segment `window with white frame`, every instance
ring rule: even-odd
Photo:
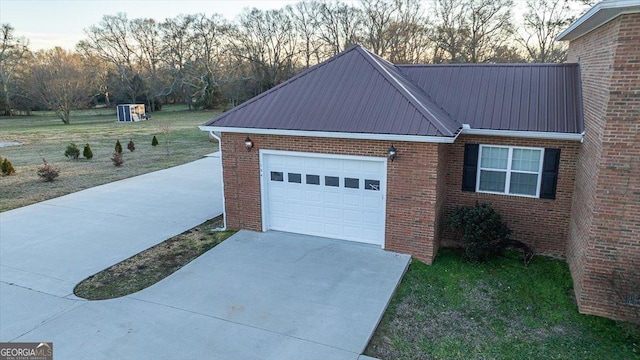
[[[540,148],[536,148],[501,146],[480,145],[479,158],[477,173],[476,191],[534,197],[539,197],[539,193],[544,155],[544,149]]]

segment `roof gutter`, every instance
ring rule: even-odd
[[[566,133],[550,132],[528,131],[499,130],[483,129],[474,129],[468,124],[463,124],[462,128],[457,134],[496,136],[506,137],[529,138],[536,139],[555,140],[576,141],[583,142],[584,132],[580,133]]]
[[[199,126],[200,131],[218,132],[256,134],[273,135],[297,136],[316,137],[354,139],[393,141],[424,142],[425,143],[453,143],[456,137],[436,136],[412,135],[379,134],[367,133],[354,133],[332,132],[315,131],[293,130],[270,129],[252,128],[220,127],[211,126]]]

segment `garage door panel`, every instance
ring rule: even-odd
[[[342,226],[334,223],[325,223],[324,226],[324,232],[329,235],[336,236],[341,235],[342,233]]]
[[[292,186],[290,186],[285,193],[286,193],[290,200],[295,201],[299,201],[304,202],[305,200],[305,195],[303,190]]]
[[[376,209],[376,210],[382,207],[382,201],[381,197],[377,196],[363,196],[362,199],[363,203],[363,207],[366,209]]]
[[[332,220],[335,221],[337,220],[341,220],[342,216],[342,212],[341,209],[337,208],[325,208],[324,211],[324,218],[328,220]]]
[[[356,226],[352,226],[344,225],[343,229],[344,233],[347,237],[356,238],[361,236],[361,232],[362,232],[361,228]]]
[[[313,206],[307,205],[306,204],[304,213],[305,213],[307,217],[314,218],[322,218],[322,217],[324,213],[324,208],[320,206]]]
[[[307,220],[305,224],[309,233],[320,234],[321,234],[323,230],[323,226],[324,226],[322,222],[308,221]]]
[[[321,205],[323,202],[324,197],[322,192],[321,191],[313,190],[308,190],[308,188],[305,192],[305,198],[308,202]]]
[[[362,197],[360,194],[347,191],[346,192],[343,196],[344,202],[345,205],[355,207],[361,208],[363,204]]]
[[[328,206],[341,205],[342,203],[342,195],[338,192],[326,192],[322,195],[324,195],[324,204]]]
[[[370,212],[364,211],[362,214],[362,222],[369,225],[375,225],[379,223],[378,218],[378,213],[374,212]]]
[[[265,188],[266,228],[363,242],[384,245],[384,199],[385,191],[382,187],[386,171],[385,162],[378,159],[350,158],[342,158],[331,155],[324,157],[316,155],[309,156],[302,153],[289,153],[285,154],[266,154],[262,157]],[[377,190],[365,190],[367,185]]]
[[[341,172],[343,160],[335,159],[323,159],[323,171],[324,169],[326,173],[333,171],[337,172]]]
[[[362,215],[361,217],[362,212],[358,210],[352,210],[344,209],[343,212],[344,220],[347,222],[351,222],[360,223],[362,220]]]

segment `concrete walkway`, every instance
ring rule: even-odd
[[[24,208],[0,214],[0,341],[30,342],[53,341],[55,358],[100,359],[307,359],[364,360],[363,352],[410,260],[409,256],[383,251],[379,247],[323,238],[276,232],[258,233],[243,230],[152,287],[122,298],[102,301],[88,301],[76,298],[71,291],[79,281],[152,245],[221,213],[219,158],[208,158],[175,168],[103,186]]]

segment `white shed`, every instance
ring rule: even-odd
[[[117,107],[118,122],[132,122],[146,120],[147,118],[145,111],[145,104],[119,104]]]

